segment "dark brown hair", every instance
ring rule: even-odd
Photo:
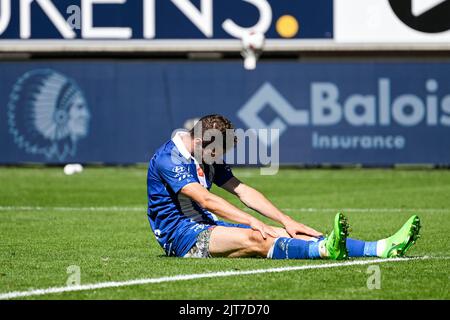
[[[230,120],[225,117],[221,115],[215,114],[211,114],[213,115],[208,115],[201,118],[194,126],[190,131],[191,137],[194,138],[194,134],[201,131],[201,137],[198,137],[203,139],[206,131],[211,130],[217,130],[221,132],[223,137],[224,145],[224,149],[226,142],[226,136],[227,130],[235,130],[234,126]],[[203,148],[204,148],[215,140],[210,141],[204,141]]]

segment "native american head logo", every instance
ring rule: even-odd
[[[36,155],[43,155],[49,160],[63,161],[68,157],[76,155],[78,141],[88,135],[90,115],[85,97],[75,82],[62,74],[49,69],[41,69],[27,72],[15,84],[11,93],[8,106],[8,118],[9,130],[12,135],[17,146],[28,153]]]

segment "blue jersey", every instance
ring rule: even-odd
[[[226,164],[198,165],[184,146],[178,133],[172,140],[166,143],[157,150],[149,163],[147,179],[148,205],[148,218],[155,237],[168,256],[184,256],[191,248],[195,244],[198,233],[213,225],[221,225],[225,222],[218,221],[213,214],[179,192],[183,187],[191,183],[201,183],[205,188],[210,189],[213,183],[221,186],[233,177],[230,167]]]

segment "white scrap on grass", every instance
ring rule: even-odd
[[[64,173],[67,175],[73,175],[78,173],[82,173],[84,168],[83,167],[81,164],[67,164],[64,168]]]

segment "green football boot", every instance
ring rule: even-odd
[[[421,227],[420,222],[420,218],[414,214],[403,226],[403,227],[392,236],[386,239],[379,241],[378,246],[379,246],[378,255],[381,257],[386,258],[403,257],[406,253],[416,242],[419,237],[420,237],[419,232]]]
[[[339,213],[335,216],[333,229],[329,235],[325,238],[324,243],[328,258],[334,260],[341,260],[348,259],[348,252],[346,246],[346,240],[348,236],[349,230],[348,232],[349,227],[347,219],[342,213]]]

